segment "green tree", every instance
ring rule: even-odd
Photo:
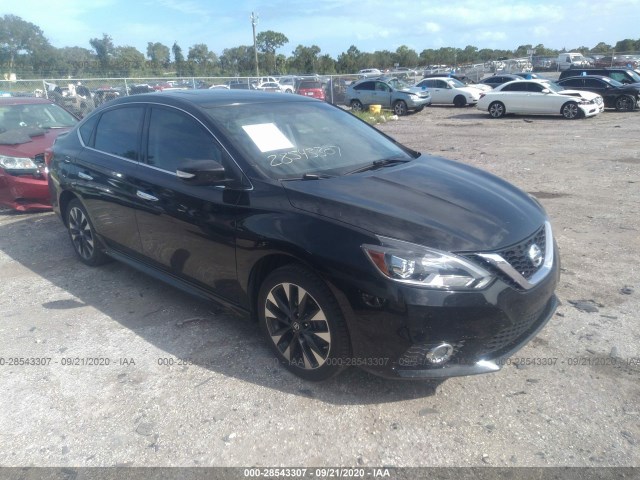
[[[293,52],[290,62],[291,67],[295,73],[304,74],[317,73],[318,59],[318,54],[322,51],[318,46],[314,45],[307,47],[299,44]]]
[[[266,71],[274,73],[276,72],[276,50],[290,41],[288,39],[284,34],[269,30],[267,31],[259,32],[256,36],[257,51],[263,53],[265,69]]]
[[[184,64],[185,60],[182,51],[181,47],[175,41],[172,47],[172,51],[174,58],[174,62],[176,70],[178,76],[182,76],[184,73]]]
[[[104,33],[102,39],[96,38],[91,39],[89,42],[95,51],[98,60],[100,64],[100,74],[107,76],[109,73],[110,63],[115,51],[115,47],[112,38]]]
[[[117,71],[116,75],[125,77],[139,75],[144,74],[146,62],[144,55],[134,47],[130,46],[119,46],[114,49],[112,64]]]
[[[412,67],[416,66],[419,62],[419,57],[415,50],[411,49],[407,45],[402,45],[396,49],[396,51],[393,56],[394,64],[396,63],[400,66],[407,67]],[[383,68],[387,68],[387,65],[379,65]],[[390,68],[394,65],[389,65]]]
[[[614,48],[616,52],[621,52],[619,53],[628,52],[633,52],[639,49],[640,40],[636,41],[631,39],[625,39],[617,42]]]
[[[218,70],[218,64],[217,66],[218,59],[214,52],[210,52],[206,44],[194,44],[189,50],[187,58],[190,66],[191,73],[195,75],[214,75]]]
[[[162,71],[167,69],[170,64],[170,50],[168,46],[158,42],[148,42],[147,47],[147,57],[151,62],[152,69],[154,74],[160,74]]]
[[[362,53],[355,45],[351,45],[347,51],[340,54],[337,59],[337,69],[339,73],[354,73],[361,69],[361,61]]]
[[[34,55],[38,55],[39,51],[45,50],[50,51],[51,46],[40,28],[33,24],[24,20],[16,15],[7,14],[0,18],[0,51],[10,73],[14,71],[14,66],[18,55],[25,54],[27,62],[32,63]]]
[[[225,75],[234,76],[251,75],[255,68],[254,64],[253,53],[254,51],[252,46],[240,46],[236,47],[230,48],[224,50],[220,58],[220,65],[222,70]]]
[[[598,44],[594,46],[591,50],[592,53],[601,54],[610,54],[613,48],[612,46],[604,42],[599,42]]]

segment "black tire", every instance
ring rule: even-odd
[[[358,112],[363,111],[363,107],[362,103],[358,100],[355,100],[355,99],[351,101],[350,104],[352,110]]]
[[[622,95],[616,98],[615,107],[617,111],[634,111],[636,102],[634,97],[630,95]]]
[[[397,100],[393,105],[393,110],[395,115],[402,116],[407,115],[408,111],[408,108],[406,103],[402,100]]]
[[[268,343],[280,361],[289,371],[306,380],[319,381],[328,379],[338,374],[344,369],[350,350],[350,338],[340,307],[326,284],[313,272],[301,266],[291,265],[279,268],[271,273],[261,285],[257,305],[260,327],[267,339]]]
[[[74,199],[69,202],[66,210],[65,217],[71,242],[75,252],[80,260],[85,264],[91,266],[98,266],[108,261],[109,257],[104,253],[102,245],[95,234],[95,230],[85,208],[78,199]]]
[[[561,109],[561,113],[564,118],[571,120],[576,119],[581,117],[581,110],[576,102],[571,101],[564,104]]]
[[[465,97],[461,95],[457,95],[454,99],[453,102],[454,106],[458,108],[461,108],[466,106],[467,104],[466,98]]]
[[[489,115],[493,118],[499,118],[504,117],[505,113],[506,115],[506,110],[505,105],[501,102],[495,101],[490,104],[488,108]]]

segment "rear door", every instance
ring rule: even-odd
[[[78,154],[70,176],[85,205],[97,231],[104,239],[108,246],[134,254],[139,254],[142,250],[134,212],[140,203],[135,183],[141,156],[141,136],[144,114],[144,107],[137,104],[119,106],[105,111],[98,117],[93,117],[92,121],[85,123],[81,129],[81,136],[86,147]]]

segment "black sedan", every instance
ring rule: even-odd
[[[635,109],[640,98],[640,89],[637,84],[626,85],[608,77],[597,75],[568,77],[558,81],[556,83],[566,89],[588,91],[600,94],[603,98],[606,107],[613,108],[619,111],[631,111]]]
[[[479,81],[478,83],[488,85],[494,88],[504,83],[519,80],[523,80],[523,77],[515,74],[496,74],[489,77],[487,77]]]
[[[98,109],[57,142],[47,156],[53,205],[66,227],[79,261],[94,267],[113,257],[190,293],[218,302],[256,319],[276,357],[291,371],[308,380],[323,380],[353,364],[384,376],[406,378],[440,378],[498,371],[503,361],[530,340],[552,316],[558,302],[554,294],[559,274],[559,260],[548,217],[538,201],[499,178],[466,165],[414,152],[336,106],[300,96],[226,90],[168,92],[115,99]]]

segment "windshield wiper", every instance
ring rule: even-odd
[[[387,158],[389,159],[374,160],[372,163],[348,172],[344,174],[349,175],[363,172],[397,164],[400,163],[405,163],[410,161],[413,159]]]

